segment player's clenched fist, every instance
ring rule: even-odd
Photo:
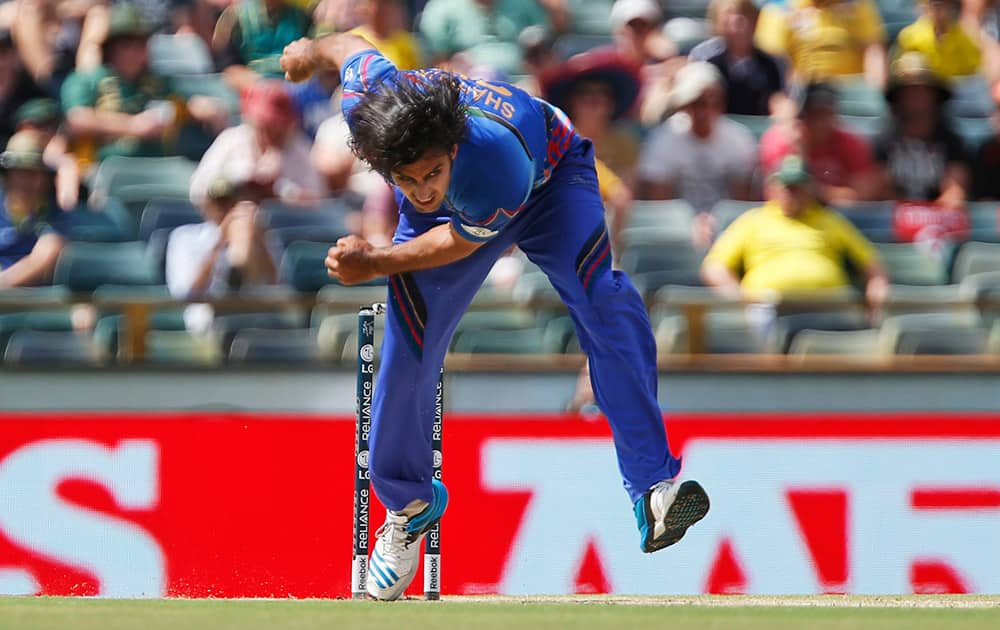
[[[378,275],[374,267],[374,261],[371,255],[374,249],[372,245],[360,237],[352,235],[339,239],[335,245],[329,249],[328,254],[325,260],[325,265],[329,275],[340,280],[344,285],[352,285],[372,279]]]
[[[317,62],[314,47],[313,40],[309,38],[302,38],[287,45],[284,49],[280,60],[280,64],[285,73],[285,78],[290,81],[299,82],[308,78],[316,70]]]

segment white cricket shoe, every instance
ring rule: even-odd
[[[691,480],[680,482],[673,480],[665,480],[656,484],[635,503],[634,510],[641,536],[640,546],[643,552],[652,553],[675,543],[683,537],[688,528],[703,518],[708,512],[710,504],[707,494],[698,482]]]
[[[419,561],[421,543],[425,535],[442,516],[448,503],[448,494],[444,485],[436,479],[432,482],[433,499],[422,511],[412,516],[387,510],[385,522],[377,533],[377,540],[370,560],[367,581],[367,592],[372,598],[388,601],[400,599],[415,576]]]

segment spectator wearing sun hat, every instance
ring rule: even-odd
[[[29,100],[15,111],[13,117],[17,131],[30,131],[37,134],[44,147],[43,156],[44,161],[55,173],[56,199],[60,208],[64,210],[73,210],[79,204],[81,180],[80,171],[76,158],[69,150],[70,140],[62,124],[63,120],[62,111],[58,102],[53,99],[44,97]]]
[[[541,82],[544,99],[564,110],[570,117],[579,133],[594,143],[596,156],[621,178],[631,184],[638,155],[638,141],[630,126],[625,121],[632,113],[640,88],[637,66],[612,49],[602,49],[578,54],[542,75]]]
[[[967,199],[971,184],[968,163],[967,148],[952,128],[943,106],[952,96],[949,86],[932,69],[925,56],[918,52],[907,52],[893,62],[886,98],[890,105],[891,117],[874,143],[876,160],[885,166],[886,182],[884,197],[912,201],[932,201],[946,207],[961,207]]]
[[[282,81],[264,80],[256,83],[244,95],[241,101],[242,123],[223,131],[205,153],[191,180],[190,192],[192,202],[198,206],[205,202],[210,184],[219,179],[242,182],[252,189],[258,199],[277,198],[296,203],[322,198],[327,192],[326,186],[310,160],[310,143],[299,128],[295,109]]]
[[[12,136],[0,158],[0,178],[3,190],[0,206],[0,289],[41,284],[49,280],[66,240],[69,226],[66,218],[56,207],[54,197],[53,170],[43,161],[44,139],[38,132],[22,130]]]

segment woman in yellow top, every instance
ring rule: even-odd
[[[948,79],[977,73],[980,68],[982,57],[979,44],[965,30],[959,20],[961,8],[961,3],[957,0],[922,0],[921,4],[923,15],[899,33],[897,44],[900,54],[914,51],[922,53],[929,63],[932,70],[940,77]]]
[[[754,38],[758,47],[770,54],[788,58],[793,80],[802,83],[835,80],[839,78],[863,74],[872,87],[883,88],[885,81],[886,56],[885,51],[886,32],[874,0],[789,0],[789,7],[780,7],[773,3],[766,5],[760,13]]]

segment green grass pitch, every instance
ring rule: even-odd
[[[389,603],[316,600],[123,600],[73,598],[0,597],[0,630],[325,630],[403,628],[407,630],[456,628],[516,630],[535,628],[607,629],[616,628],[669,628],[673,630],[772,630],[793,629],[816,630],[946,630],[994,630],[1000,627],[1000,597],[967,596],[880,597],[830,596],[789,598],[769,597],[618,597],[583,596],[522,598],[510,597],[450,597],[441,602],[410,601]]]

